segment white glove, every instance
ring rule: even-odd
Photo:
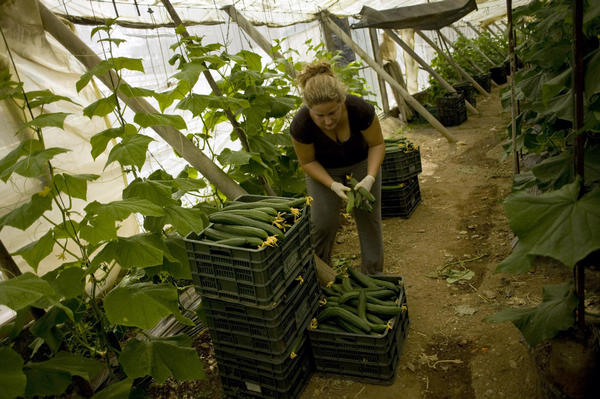
[[[341,183],[335,181],[331,184],[330,189],[333,191],[341,198],[344,200],[347,200],[347,196],[346,196],[345,192],[351,191],[351,189]]]
[[[370,192],[373,184],[375,182],[375,178],[374,177],[370,175],[366,175],[362,180],[355,185],[354,190],[358,190],[361,187],[365,188],[366,190]]]

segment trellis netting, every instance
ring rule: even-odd
[[[65,147],[72,151],[56,157],[58,167],[69,173],[95,173],[102,177],[89,186],[88,199],[104,202],[119,199],[128,177],[115,162],[105,169],[106,155],[93,160],[90,155],[90,137],[112,125],[111,119],[96,117],[89,119],[81,114],[81,109],[95,101],[108,90],[100,83],[88,86],[78,93],[74,84],[85,71],[80,63],[43,29],[36,0],[0,0],[0,22],[6,41],[0,42],[0,66],[9,68],[14,75],[16,69],[26,91],[47,89],[72,99],[74,103],[51,103],[46,110],[52,112],[69,112],[76,116],[67,118],[64,131],[49,132],[50,146]],[[232,4],[269,41],[281,40],[282,50],[295,49],[299,61],[311,61],[307,41],[317,44],[324,40],[318,14],[325,10],[340,18],[347,18],[350,25],[359,21],[358,14],[364,5],[380,10],[425,3],[421,0],[392,1],[318,0],[254,0],[232,1],[204,0],[170,0],[191,34],[203,37],[203,43],[220,43],[228,53],[233,54],[243,49],[257,53],[267,62],[269,57],[221,8]],[[168,61],[174,52],[169,47],[178,41],[170,17],[161,0],[39,0],[47,9],[71,22],[73,31],[103,59],[105,48],[90,36],[94,24],[109,18],[117,18],[114,35],[126,40],[112,55],[143,59],[145,73],[125,73],[124,78],[130,85],[161,91],[168,89],[176,69]],[[43,190],[43,181],[12,179],[1,187],[2,202],[0,215],[4,215],[27,201],[33,193]],[[150,171],[160,166],[175,176],[187,163],[174,155],[173,149],[149,129],[144,132],[156,139],[150,146],[145,170]],[[21,117],[3,100],[0,104],[0,159],[17,147],[22,137],[15,135],[21,125]],[[7,226],[0,233],[0,239],[11,254],[28,243],[37,240],[49,227],[39,222],[24,232]],[[505,13],[505,2],[501,0],[477,1],[478,9],[463,18],[477,24],[501,18]],[[212,143],[217,152],[236,145],[229,140],[228,124],[222,124]],[[368,29],[351,29],[349,33],[355,42],[372,56]],[[376,74],[368,67],[360,71],[374,94],[371,99],[381,103]],[[182,114],[190,132],[202,131],[201,121],[172,106],[164,112]],[[419,37],[414,38],[415,51],[428,62],[434,57],[433,51]],[[38,271],[40,275],[62,263],[58,253],[47,258]],[[122,223],[120,234],[134,234],[139,228],[136,219],[129,219]],[[416,78],[415,92],[427,87],[428,75],[421,71]],[[200,78],[193,91],[204,95],[210,92],[209,85]],[[459,21],[456,25],[467,37],[475,34]],[[14,257],[22,271],[31,270],[20,257]],[[396,51],[399,65],[405,64],[403,51]],[[446,28],[445,35],[455,39],[456,34]],[[529,2],[516,0],[514,6]]]

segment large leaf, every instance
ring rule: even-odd
[[[521,244],[528,248],[527,253],[531,255],[549,256],[558,260],[570,267],[593,251],[600,248],[600,188],[596,188],[578,200],[580,181],[578,180],[573,183],[564,186],[559,190],[549,192],[536,196],[521,192],[510,195],[505,202],[505,207],[512,229],[519,238]]]
[[[58,174],[54,176],[54,184],[58,190],[74,198],[79,198],[85,200],[87,199],[87,181],[93,181],[99,178],[99,175],[91,174],[78,174],[74,175],[66,174]]]
[[[52,113],[41,114],[29,121],[24,125],[27,127],[35,127],[39,128],[50,127],[54,127],[63,128],[65,118],[70,114],[62,112],[56,112]]]
[[[137,178],[128,185],[123,191],[123,198],[126,199],[139,198],[148,200],[157,205],[162,206],[175,203],[175,200],[171,198],[172,188],[168,183],[168,181],[152,180],[144,180],[140,178]]]
[[[104,204],[94,201],[90,203],[85,207],[85,211],[89,214],[97,215],[102,218],[108,218],[112,220],[123,220],[133,213],[140,213],[147,216],[163,216],[164,212],[162,208],[145,199],[134,198],[132,199],[119,200]]]
[[[183,80],[189,83],[189,87],[193,88],[196,83],[198,79],[200,74],[206,71],[206,67],[200,63],[185,63],[181,68],[181,70],[173,76],[175,78],[179,80]]]
[[[177,236],[166,238],[165,243],[169,251],[175,260],[169,260],[168,258],[164,258],[162,265],[154,267],[145,268],[145,271],[148,276],[156,275],[164,271],[168,272],[173,278],[180,279],[191,280],[192,278],[187,251],[183,239]]]
[[[571,68],[567,68],[562,72],[551,79],[543,83],[542,90],[542,99],[543,103],[547,105],[549,100],[560,93],[562,91],[567,89],[571,85],[570,82],[571,76],[573,72]]]
[[[128,97],[150,97],[155,95],[155,91],[148,89],[136,87],[133,87],[126,83],[122,82],[119,87],[119,91]]]
[[[102,60],[91,69],[87,72],[82,75],[80,79],[76,83],[76,89],[78,93],[87,85],[94,75],[98,76],[102,76],[112,68],[111,63],[106,60]]]
[[[120,361],[126,374],[131,378],[143,377],[148,375],[153,377],[159,383],[163,383],[167,378],[172,377],[178,380],[195,380],[205,378],[203,365],[192,345],[191,339],[183,334],[175,337],[163,338],[151,338],[146,340],[134,339],[129,342],[120,355]]]
[[[597,78],[600,76],[600,49],[597,49],[588,61],[587,60],[586,66],[584,86],[585,88],[585,94],[588,101],[596,94],[600,93],[600,79]]]
[[[174,260],[160,236],[155,234],[142,233],[126,238],[120,237],[116,240],[110,242],[97,254],[92,263],[95,265],[101,262],[110,262],[114,260],[123,268],[130,269],[138,267],[141,268],[154,266],[162,264],[164,256]]]
[[[522,333],[529,345],[533,347],[545,340],[553,338],[558,332],[566,330],[573,326],[575,318],[575,311],[578,301],[576,297],[571,283],[564,283],[559,285],[545,286],[543,290],[543,300],[541,304],[535,308],[519,309],[505,309],[487,318],[486,321],[497,322],[511,321]]]
[[[531,269],[533,261],[536,256],[534,255],[529,255],[530,247],[524,245],[519,241],[509,256],[499,263],[495,271],[496,272],[501,272],[515,274],[521,274],[529,272]]]
[[[11,226],[23,230],[27,229],[30,226],[48,210],[52,209],[52,197],[39,194],[34,194],[31,199],[31,201],[19,207],[0,217],[0,229],[5,226]]]
[[[18,144],[20,145],[6,155],[0,162],[0,176],[5,183],[13,172],[15,163],[23,156],[33,153],[41,151],[44,149],[43,145],[40,141],[36,140],[26,140]]]
[[[150,137],[141,134],[137,134],[132,136],[127,136],[110,151],[106,164],[107,165],[113,162],[118,161],[123,166],[132,165],[140,169],[142,168],[145,162],[149,143],[155,140]]]
[[[68,299],[76,297],[85,293],[85,272],[79,264],[72,267],[60,267],[43,275],[42,278],[47,281],[58,295],[63,298]]]
[[[573,177],[572,173],[573,167],[573,161],[571,153],[566,151],[558,155],[544,160],[532,168],[532,172],[540,183],[541,188],[551,188],[556,189],[561,187],[567,183],[572,181]]]
[[[38,319],[30,326],[29,330],[34,336],[42,339],[53,353],[56,353],[59,349],[64,340],[64,336],[58,326],[68,320],[68,317],[63,310],[57,307],[53,307],[42,316],[42,317]]]
[[[28,104],[32,109],[35,108],[52,103],[60,101],[66,101],[78,105],[78,104],[68,97],[56,95],[49,90],[37,90],[25,93],[28,99]]]
[[[69,150],[62,148],[54,147],[31,153],[3,171],[1,177],[3,181],[7,181],[10,176],[13,172],[25,177],[38,177],[48,173],[48,162],[55,156],[62,153],[68,152]]]
[[[140,126],[145,128],[153,126],[171,126],[178,130],[182,130],[187,129],[187,125],[182,117],[178,115],[171,115],[156,113],[137,113],[134,118],[134,121]]]
[[[177,188],[185,192],[196,191],[206,187],[206,181],[199,179],[185,178],[181,177],[175,179],[174,182]]]
[[[93,158],[96,159],[100,154],[104,152],[110,140],[119,137],[125,137],[137,134],[137,129],[134,125],[126,124],[120,127],[107,129],[91,137],[90,142],[92,146],[92,150],[91,153]]]
[[[97,244],[103,241],[109,241],[117,238],[117,227],[115,223],[115,219],[95,215],[97,216],[87,217],[80,225],[79,229],[80,237],[91,245]]]
[[[30,362],[25,365],[25,372],[27,376],[27,385],[26,392],[28,396],[43,395],[41,396],[55,395],[59,395],[64,392],[71,382],[72,376],[78,376],[88,381],[92,380],[104,369],[104,365],[98,361],[83,357],[82,355],[63,352],[59,352],[52,358],[46,361],[34,363]]]
[[[24,362],[18,353],[6,345],[5,346],[0,347],[0,369],[0,385],[3,389],[0,389],[0,399],[11,399],[22,396],[24,395],[26,384],[26,377],[22,370]]]
[[[238,151],[233,151],[226,148],[217,157],[220,163],[224,165],[231,165],[240,166],[248,164],[252,158],[252,154],[242,150]]]
[[[183,316],[180,311],[178,305],[178,296],[176,288],[169,284],[155,284],[147,282],[135,283],[128,285],[119,285],[107,294],[104,301],[104,306],[108,320],[112,323],[127,326],[138,327],[144,329],[148,329],[153,328],[163,318],[172,314],[180,321],[188,325],[193,325],[193,322]]]
[[[0,281],[0,304],[6,305],[16,311],[35,304],[42,299],[50,297],[55,297],[55,293],[48,282],[29,272],[8,280]]]
[[[83,114],[91,119],[94,116],[98,116],[102,117],[107,115],[111,113],[116,108],[118,99],[114,93],[108,97],[102,98],[96,101],[83,109]]]
[[[169,223],[174,227],[177,232],[183,236],[187,236],[191,232],[200,232],[207,226],[208,222],[206,215],[202,210],[195,208],[186,208],[178,206],[169,206],[164,208],[165,214],[165,223]]]
[[[136,71],[144,72],[144,68],[143,66],[142,59],[137,59],[125,57],[114,57],[107,60],[112,67],[116,70],[126,69]]]
[[[105,388],[95,394],[91,399],[129,399],[132,385],[134,378],[127,378],[120,381],[109,385]]]
[[[18,255],[24,258],[31,267],[37,272],[38,267],[40,262],[52,252],[55,243],[53,231],[51,229],[38,240],[24,246],[11,255]]]
[[[171,90],[165,92],[159,93],[154,93],[154,98],[158,101],[161,112],[165,112],[163,111],[172,104],[175,99],[179,100],[183,99],[190,90],[189,83],[186,81],[179,81],[176,87]]]

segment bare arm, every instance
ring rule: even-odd
[[[375,115],[372,123],[366,130],[362,131],[363,136],[369,147],[368,152],[367,174],[376,177],[385,156],[385,146],[382,131],[378,117]]]

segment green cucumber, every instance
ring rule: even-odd
[[[214,223],[228,224],[232,225],[249,226],[259,228],[265,231],[270,235],[274,235],[276,236],[283,237],[283,232],[276,227],[267,223],[255,220],[247,217],[224,212],[217,212],[209,215],[209,220]]]
[[[359,284],[364,287],[371,287],[375,288],[379,286],[368,276],[360,271],[353,268],[348,267],[347,269],[347,273]]]
[[[216,240],[216,244],[232,246],[241,247],[245,246],[249,246],[257,248],[261,246],[263,242],[260,238],[254,237],[236,237],[234,238],[230,238],[217,241]]]
[[[235,209],[231,210],[223,210],[219,213],[234,214],[247,217],[267,223],[271,224],[276,218],[276,217],[268,214],[264,212],[257,209]],[[265,209],[264,207],[260,209]]]
[[[401,306],[378,305],[367,301],[367,311],[375,313],[379,315],[394,316],[399,314],[403,311]]]
[[[232,234],[236,234],[242,237],[256,237],[264,240],[270,237],[268,233],[262,229],[250,226],[235,225],[221,224],[213,224],[212,228],[216,230]]]
[[[359,187],[359,189],[358,190],[365,199],[370,202],[375,202],[375,198],[370,191],[363,187]],[[367,201],[366,203],[368,203]]]
[[[319,312],[317,316],[318,323],[332,318],[341,319],[351,324],[365,332],[370,332],[371,328],[365,320],[363,320],[358,316],[348,311],[337,306],[332,306],[326,308]]]
[[[203,235],[209,239],[212,240],[217,241],[230,238],[237,238],[238,236],[236,235],[220,231],[217,230],[211,227],[207,227],[203,232]]]
[[[342,289],[346,292],[352,291],[353,290],[353,286],[352,285],[349,277],[345,277],[343,278],[342,279]]]
[[[367,302],[367,298],[366,293],[363,289],[359,291],[358,304],[358,316],[362,319],[366,321],[367,321],[366,310]]]
[[[338,325],[347,332],[349,333],[356,334],[365,334],[365,332],[351,323],[346,321],[346,320],[339,318],[335,320]]]

